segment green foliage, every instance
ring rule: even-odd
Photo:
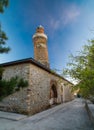
[[[50,71],[53,73],[56,74],[56,70],[54,69]]]
[[[5,33],[6,32],[2,31],[1,26],[1,22],[0,25],[0,54],[7,53],[10,51],[10,48],[5,46],[6,44],[6,40],[7,42],[8,38]],[[4,8],[8,6],[9,2],[9,0],[0,0],[0,13],[3,13],[4,12]],[[0,67],[0,79],[1,81],[3,69]]]
[[[0,81],[2,79],[2,75],[4,70],[1,66],[0,68]]]
[[[21,78],[18,82],[18,88],[23,88],[27,86],[28,86],[28,82],[23,80],[23,78]]]
[[[3,53],[7,53],[11,50],[10,49],[9,47],[5,47],[6,43],[6,42],[8,39],[8,38],[5,33],[3,30],[2,32],[1,25],[0,23],[0,51],[1,55]],[[3,13],[4,12],[4,8],[8,6],[9,0],[0,0],[0,13]]]
[[[4,80],[0,80],[0,99],[1,99],[15,92],[20,90],[20,88],[23,88],[28,86],[28,82],[22,78],[20,78],[16,76],[16,77],[11,78],[9,81]]]
[[[4,8],[6,8],[8,6],[9,2],[9,0],[0,0],[0,13],[3,13],[4,12]]]
[[[11,50],[10,49],[9,47],[5,47],[6,43],[6,39],[7,41],[8,39],[6,35],[1,29],[1,24],[0,26],[0,51],[1,55],[3,53],[7,53]]]
[[[89,96],[94,95],[94,40],[88,41],[89,43],[89,44],[84,46],[82,50],[82,52],[81,50],[77,56],[75,56],[71,55],[70,57],[71,61],[72,62],[68,63],[69,68],[66,68],[63,73],[66,75],[68,75],[77,81],[78,83],[79,84],[75,85],[75,87],[74,91],[77,87],[77,89],[80,88],[80,93],[86,98],[91,97]]]

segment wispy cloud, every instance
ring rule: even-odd
[[[78,16],[80,15],[80,11],[77,7],[73,5],[74,6],[70,6],[69,9],[64,10],[63,15],[61,19],[61,21],[62,21],[64,25],[66,25],[70,23],[75,21]]]
[[[59,14],[55,14],[60,16],[59,17],[58,20],[55,16],[54,14],[54,16],[50,18],[49,23],[50,21],[50,26],[55,30],[61,27],[61,26],[65,27],[65,26],[74,22],[75,22],[75,21],[80,14],[80,10],[78,9],[76,5],[71,5],[66,8],[68,9],[65,8],[60,11]]]
[[[50,26],[54,28],[55,29],[59,28],[60,24],[60,20],[56,20],[53,18],[51,18],[50,21]]]

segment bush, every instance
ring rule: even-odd
[[[28,81],[27,81],[22,78],[20,78],[16,76],[16,77],[11,78],[9,81],[4,80],[0,80],[0,100],[5,97],[15,92],[20,90],[20,88],[23,88],[28,86]]]

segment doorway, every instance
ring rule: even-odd
[[[56,104],[57,104],[57,95],[58,97],[57,90],[55,84],[52,84],[50,92],[50,103],[51,105]]]

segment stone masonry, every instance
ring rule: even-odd
[[[36,32],[33,36],[34,48],[34,59],[41,63],[42,64],[43,64],[47,67],[49,67],[48,53],[47,44],[47,36],[48,35],[44,34],[44,28],[40,25],[41,26],[37,27]]]
[[[57,95],[56,99],[57,103],[62,103],[62,101],[67,101],[72,100],[70,89],[71,89],[72,84],[68,81],[62,78],[58,75],[54,73],[49,70],[43,69],[42,66],[38,65],[40,66],[35,65],[31,59],[32,64],[31,62],[30,64],[30,60],[27,60],[26,63],[22,61],[23,62],[19,62],[18,60],[17,64],[13,63],[12,64],[8,64],[4,65],[4,70],[5,68],[3,75],[3,79],[9,80],[9,78],[16,76],[23,77],[26,81],[27,79],[29,84],[28,88],[23,89],[18,92],[15,93],[9,96],[4,99],[3,98],[2,104],[6,106],[6,111],[12,111],[22,113],[26,113],[33,114],[46,109],[50,104],[51,96],[50,98],[51,86],[54,85],[55,85],[57,93]],[[62,84],[63,82],[63,86],[64,92],[63,90],[61,94],[61,92]],[[64,84],[67,84],[67,86],[64,86]],[[67,93],[65,95],[64,90]],[[54,98],[53,96],[52,98]],[[66,89],[66,91],[65,90]]]

